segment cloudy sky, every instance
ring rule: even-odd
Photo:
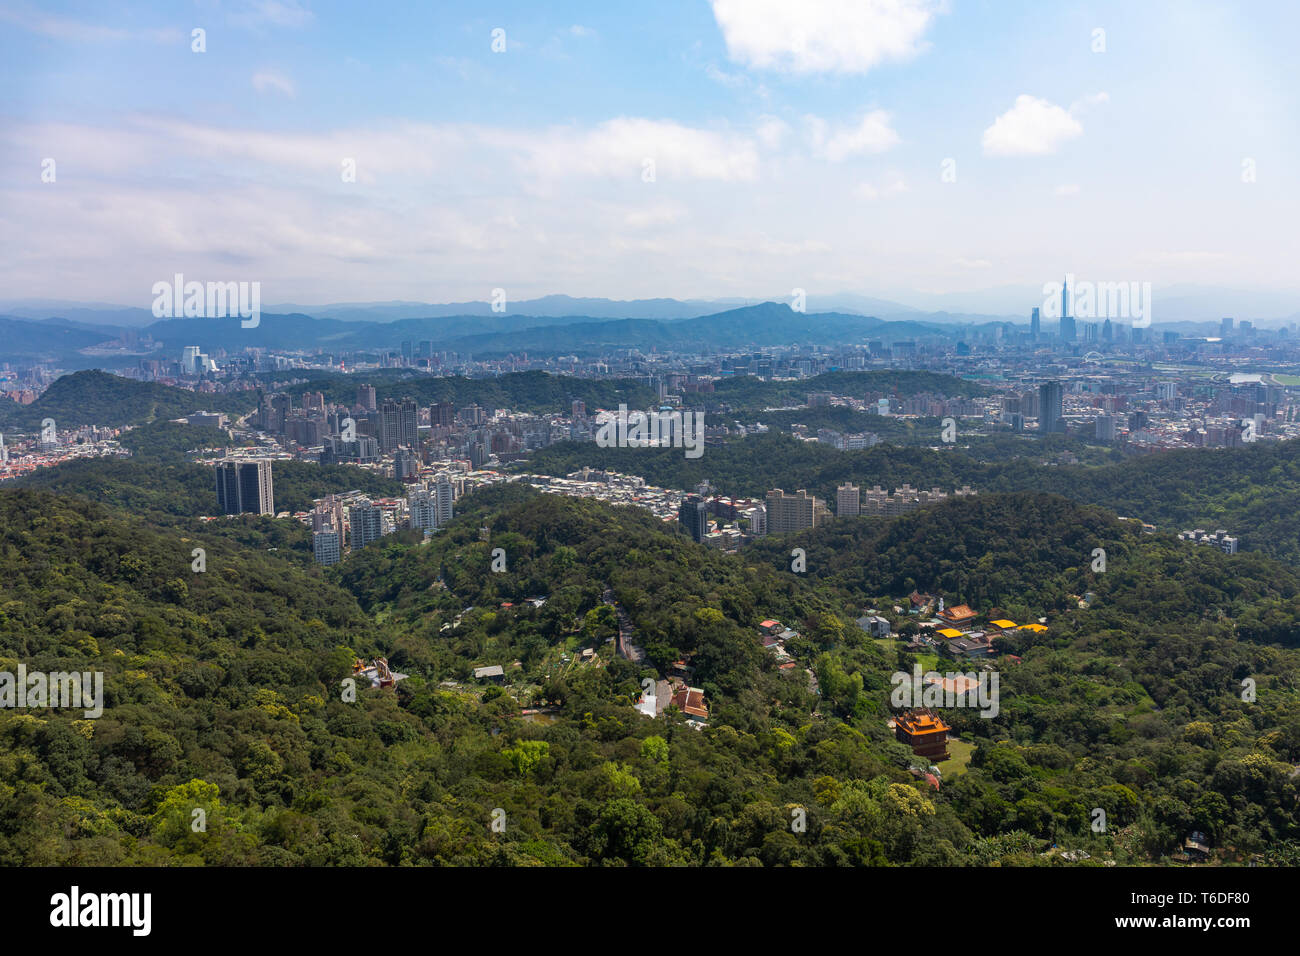
[[[657,4],[217,0],[161,2],[0,2],[0,297],[69,298],[149,306],[152,284],[182,271],[188,279],[261,281],[263,302],[483,300],[502,287],[512,300],[559,292],[612,298],[754,296],[847,291],[908,301],[911,295],[1042,284],[1067,271],[1099,281],[1189,282],[1293,291],[1296,254],[1300,6],[1288,0],[1234,4],[1191,0],[1066,3],[960,0],[665,0]]]

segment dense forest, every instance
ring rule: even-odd
[[[1269,559],[1193,548],[1056,496],[1023,493],[957,501],[892,520],[850,519],[732,556],[706,550],[642,512],[500,485],[463,498],[453,525],[428,540],[398,533],[326,571],[272,544],[275,520],[244,518],[179,529],[107,504],[30,488],[0,492],[0,670],[101,670],[105,675],[105,714],[95,721],[64,710],[0,711],[0,854],[6,864],[106,864],[954,865],[1063,863],[1053,846],[1087,849],[1093,862],[1163,860],[1193,827],[1207,832],[1223,860],[1295,858],[1300,716],[1295,704],[1297,576]],[[936,789],[908,771],[915,758],[887,729],[889,674],[918,660],[897,641],[872,641],[852,620],[870,603],[910,634],[916,619],[891,610],[911,586],[1050,624],[1047,633],[1006,638],[999,715],[948,711],[969,751]],[[673,707],[654,720],[633,710],[644,684],[684,657],[709,703],[708,726],[695,730]],[[345,688],[352,658],[383,654],[404,678],[393,689]],[[799,666],[782,670],[758,641],[757,623],[773,616],[800,631],[786,646]],[[613,654],[618,608],[647,656],[639,666]],[[807,573],[791,573],[787,545],[807,549]],[[501,664],[501,684],[473,679],[473,667]],[[1099,575],[1088,564],[1094,547],[1106,547],[1110,566]],[[1094,808],[1105,808],[1111,826],[1101,834],[1089,827]],[[206,549],[206,571],[192,570],[193,548]],[[1258,699],[1242,700],[1243,679],[1257,682]],[[204,810],[206,830],[192,829],[195,809]]]
[[[771,381],[748,375],[729,376],[715,381],[713,393],[703,393],[703,397],[712,402],[724,403],[734,409],[756,409],[806,404],[809,394],[823,392],[849,398],[870,399],[886,396],[904,398],[925,394],[947,397],[975,397],[990,394],[988,387],[961,378],[927,371],[890,370],[828,372],[796,381]]]

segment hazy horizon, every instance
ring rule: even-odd
[[[513,301],[555,294],[615,298],[725,299],[802,287],[810,298],[858,294],[927,309],[951,294],[1011,287],[1035,289],[1069,271],[1087,279],[1294,293],[1288,232],[1300,187],[1285,171],[1300,137],[1293,123],[1298,85],[1290,45],[1300,10],[1277,2],[1234,11],[1203,3],[1097,4],[1090,13],[1036,4],[917,0],[852,6],[723,0],[658,8],[654,16],[582,2],[543,10],[513,2],[491,11],[431,11],[413,3],[363,12],[344,4],[267,0],[175,10],[163,3],[136,3],[129,14],[78,1],[36,5],[0,1],[5,80],[0,155],[6,163],[0,289],[7,298],[79,299],[148,308],[151,284],[179,272],[201,281],[260,281],[264,303],[479,302],[501,287]]]

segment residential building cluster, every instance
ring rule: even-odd
[[[1225,529],[1219,529],[1211,533],[1203,529],[1181,531],[1178,536],[1180,540],[1193,542],[1218,548],[1227,554],[1236,554],[1238,550],[1238,537],[1229,534]]]

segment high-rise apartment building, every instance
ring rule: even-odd
[[[364,500],[351,506],[349,510],[349,519],[351,542],[351,548],[355,551],[383,537],[383,519],[382,510],[370,502]]]
[[[408,398],[400,401],[389,399],[384,401],[379,410],[379,441],[381,453],[390,454],[400,447],[415,447],[418,435],[418,406],[414,400]]]
[[[678,520],[696,542],[702,542],[708,532],[709,522],[709,503],[697,495],[688,495],[679,506]]]
[[[411,490],[408,494],[408,508],[409,522],[412,529],[429,531],[437,528],[436,511],[434,496],[428,489],[420,488]]]
[[[430,421],[432,426],[436,427],[453,428],[455,423],[455,405],[450,402],[434,403],[430,408]]]
[[[1046,382],[1039,386],[1039,430],[1043,433],[1057,433],[1066,430],[1063,415],[1063,387],[1060,382]]]
[[[1111,415],[1099,415],[1096,421],[1096,429],[1095,436],[1097,440],[1109,442],[1116,440],[1117,430],[1116,432],[1117,421],[1115,417]]]
[[[435,481],[432,489],[434,497],[436,527],[444,527],[452,521],[454,514],[455,489],[448,475],[440,475]]]
[[[331,565],[339,563],[341,559],[341,532],[331,529],[313,532],[313,556],[315,561],[323,565]]]
[[[394,477],[402,482],[417,477],[422,463],[416,451],[410,448],[403,447],[396,450],[394,458]]]
[[[789,495],[780,488],[768,492],[766,497],[767,519],[767,528],[769,533],[776,534],[795,532],[814,527],[824,510],[824,504],[803,489]]]
[[[861,510],[860,487],[851,483],[845,483],[837,487],[837,504],[836,515],[841,516],[858,516]]]
[[[226,459],[216,464],[216,490],[218,507],[223,514],[253,513],[257,514],[274,515],[271,460],[267,459],[253,460]]]

